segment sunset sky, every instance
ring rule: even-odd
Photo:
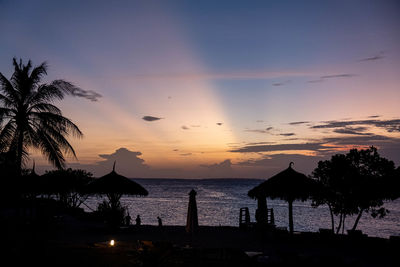
[[[83,139],[69,139],[75,148],[78,159],[68,158],[69,167],[86,169],[99,176],[111,171],[113,162],[117,159],[117,172],[130,177],[215,178],[225,177],[266,178],[285,168],[293,161],[295,169],[310,174],[319,160],[328,158],[335,153],[345,153],[352,147],[363,148],[374,144],[382,155],[400,165],[400,1],[162,1],[34,1],[0,0],[0,72],[11,78],[13,57],[32,60],[35,66],[46,60],[50,67],[45,83],[55,79],[66,79],[82,89],[76,97],[69,96],[57,104],[66,116],[76,123],[85,135]],[[39,173],[51,166],[37,152],[32,151]]]

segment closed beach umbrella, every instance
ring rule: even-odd
[[[249,191],[248,196],[255,198],[262,198],[269,197],[272,199],[278,198],[287,201],[289,205],[289,225],[290,233],[293,233],[293,220],[292,205],[294,200],[299,200],[304,201],[308,199],[317,187],[316,182],[305,175],[294,170],[292,167],[293,162],[291,162],[288,168],[272,177],[267,180]]]
[[[189,194],[189,201],[187,217],[186,230],[188,233],[192,233],[198,230],[198,217],[196,199],[196,191],[192,189]]]
[[[109,200],[112,207],[116,207],[122,195],[131,195],[148,196],[148,191],[139,184],[115,172],[115,163],[114,161],[113,169],[110,173],[99,178],[90,183],[87,187],[87,192],[93,194],[103,194],[107,196]]]

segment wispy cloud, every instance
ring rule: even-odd
[[[199,166],[211,169],[229,168],[231,168],[232,164],[231,160],[229,159],[227,159],[222,162],[213,164],[202,164]]]
[[[342,128],[334,129],[333,132],[341,134],[358,135],[372,135],[372,133],[370,133],[364,132],[369,129],[366,127],[346,127]]]
[[[289,125],[299,125],[303,124],[310,123],[309,121],[299,121],[297,122],[290,122]]]
[[[368,61],[373,61],[380,60],[384,58],[384,53],[382,50],[379,54],[371,57],[368,57],[358,60],[362,62],[365,61],[363,62]]]
[[[248,143],[245,145],[266,145],[269,144],[267,145],[274,144],[276,143],[274,142],[254,142],[252,143]]]
[[[320,76],[320,78],[319,79],[309,80],[308,79],[307,83],[319,83],[323,82],[328,79],[345,78],[349,78],[357,76],[356,74],[344,73],[345,74],[340,74],[326,75]]]
[[[94,102],[98,101],[98,99],[102,97],[102,95],[92,90],[85,90],[74,85],[69,82],[62,80],[56,80],[52,82],[52,86],[53,85],[73,96],[85,98],[89,100]]]
[[[349,78],[357,76],[356,74],[335,74],[333,75],[327,75],[319,77],[322,79],[342,78]]]
[[[281,86],[285,84],[286,83],[274,83],[271,85],[276,86]]]
[[[182,156],[189,156],[193,154],[191,153],[182,153],[178,155]]]
[[[164,118],[162,118],[151,116],[144,116],[142,119],[146,121],[150,121],[149,122],[160,120]]]
[[[400,132],[400,119],[386,120],[376,120],[373,119],[369,120],[361,120],[339,121],[327,121],[323,122],[320,124],[312,126],[309,128],[315,129],[319,129],[323,128],[327,129],[332,128],[342,128],[350,126],[361,125],[366,125],[373,126],[387,130],[389,132]]]
[[[285,80],[287,81],[280,82],[276,82],[271,85],[275,86],[281,86],[286,85],[286,84],[291,82],[291,80]]]
[[[245,131],[247,132],[260,133],[264,134],[271,133],[271,132],[273,129],[273,127],[268,127],[265,129],[246,129]]]
[[[282,133],[278,135],[285,136],[293,136],[296,134],[294,133]]]
[[[263,144],[257,145],[249,144],[230,150],[230,152],[243,153],[251,153],[260,154],[266,157],[264,153],[268,153],[268,157],[273,157],[274,154],[290,154],[291,156],[285,158],[293,158],[293,155],[312,155],[316,157],[324,157],[338,153],[344,153],[352,148],[356,148],[360,149],[372,146],[378,147],[384,154],[386,156],[395,161],[400,160],[400,138],[391,137],[380,135],[357,135],[353,136],[347,136],[323,138],[319,140],[313,140],[312,142],[304,143],[278,144]],[[250,165],[251,161],[246,163]]]
[[[366,136],[359,136],[337,137],[332,137],[324,138],[321,142],[325,144],[334,144],[337,146],[349,145],[366,146],[372,146],[370,145],[378,146],[389,143],[396,143],[400,144],[400,139],[381,135],[368,135]]]
[[[85,98],[89,100],[94,102],[98,101],[98,99],[102,97],[102,95],[92,90],[84,90],[80,88],[76,88],[70,92],[74,96]]]
[[[324,81],[322,79],[318,79],[316,80],[310,80],[306,82],[308,83],[320,83]]]
[[[297,151],[301,150],[316,151],[324,148],[326,147],[322,147],[323,143],[305,143],[303,144],[285,144],[263,145],[247,145],[240,148],[234,149],[229,152],[251,153],[264,152],[282,151],[297,150]]]
[[[268,127],[264,129],[246,129],[243,131],[255,133],[267,134],[279,136],[292,136],[296,135],[296,134],[292,132],[284,133],[279,133],[279,130],[272,127]]]

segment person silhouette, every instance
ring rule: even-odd
[[[125,218],[125,222],[126,226],[129,226],[131,222],[131,215],[130,217],[129,212]]]
[[[136,221],[136,225],[139,226],[141,225],[141,220],[140,215],[137,215]]]
[[[161,227],[162,227],[162,219],[159,217],[157,217],[158,222],[158,226]]]

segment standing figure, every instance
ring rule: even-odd
[[[141,224],[141,220],[140,215],[137,215],[136,222],[136,226],[140,226]]]
[[[131,215],[130,217],[129,212],[125,218],[125,222],[126,226],[129,226],[131,222]]]
[[[161,227],[162,227],[162,219],[159,217],[157,217],[158,222],[158,226]]]

